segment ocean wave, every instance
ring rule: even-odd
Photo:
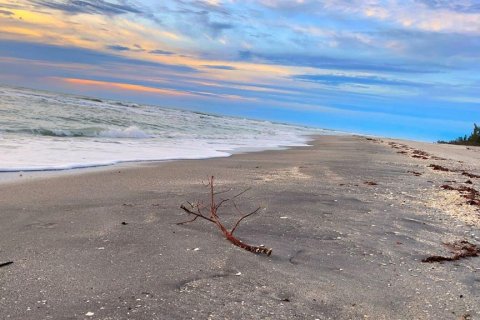
[[[314,129],[270,122],[244,119],[162,107],[107,100],[97,101],[72,96],[21,89],[0,88],[0,146],[0,171],[35,171],[60,170],[107,165],[126,162],[174,160],[179,159],[200,159],[227,156],[231,154],[262,150],[280,149],[290,146],[306,145],[309,139],[306,135],[331,133]]]
[[[102,128],[93,128],[71,129],[43,129],[43,128],[28,130],[32,134],[45,136],[64,137],[93,137],[116,138],[120,138],[143,139],[151,138],[154,136],[149,134],[134,126],[129,127],[124,129]]]

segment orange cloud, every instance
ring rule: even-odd
[[[228,94],[222,94],[199,91],[184,91],[172,89],[159,88],[125,83],[94,80],[74,78],[53,78],[66,83],[84,86],[88,86],[101,87],[105,89],[116,90],[125,90],[139,92],[150,93],[173,96],[192,96],[208,98],[216,98],[234,100],[247,100],[252,101],[257,99]]]
[[[39,38],[43,35],[42,34],[41,32],[26,28],[13,26],[1,26],[0,31],[4,33],[8,33],[16,35],[20,35]]]
[[[188,92],[171,89],[158,88],[140,85],[130,84],[126,83],[112,82],[93,80],[73,78],[61,78],[62,81],[65,82],[78,85],[100,87],[108,89],[116,89],[133,91],[140,92],[160,94],[164,95],[179,96],[190,96],[195,95]]]

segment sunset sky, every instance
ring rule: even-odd
[[[295,123],[334,129],[425,140],[449,139],[470,132],[474,122],[480,123],[480,2],[476,0],[396,0],[254,1],[218,0],[202,1],[172,0],[163,1],[147,0],[56,0],[0,0],[0,84],[33,88],[181,108],[206,112]]]

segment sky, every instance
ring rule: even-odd
[[[257,0],[206,0],[202,1],[170,0],[0,0],[0,84],[84,95],[243,117],[293,123],[352,132],[430,141],[455,138],[470,132],[474,122],[480,123],[480,0],[322,0]]]

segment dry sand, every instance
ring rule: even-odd
[[[312,147],[234,155],[230,158],[147,164],[37,178],[0,184],[0,263],[10,261],[15,263],[0,268],[0,319],[480,319],[480,257],[442,263],[421,263],[422,258],[432,255],[450,255],[443,242],[465,240],[479,245],[480,239],[478,208],[467,204],[457,191],[445,191],[439,187],[444,184],[461,185],[467,180],[460,171],[440,172],[427,166],[435,164],[480,175],[479,149],[375,139],[353,136],[326,136],[315,139]],[[210,175],[216,175],[218,190],[253,188],[237,202],[246,211],[261,205],[266,209],[245,221],[238,230],[238,236],[250,244],[264,244],[274,249],[270,257],[253,254],[233,246],[225,240],[214,226],[203,220],[179,227],[175,223],[187,218],[178,207],[187,200],[206,199],[208,191],[200,184]],[[428,151],[428,159],[411,158],[415,149]],[[235,213],[227,209],[222,216],[233,222]],[[473,177],[471,187],[480,189],[480,179]]]

